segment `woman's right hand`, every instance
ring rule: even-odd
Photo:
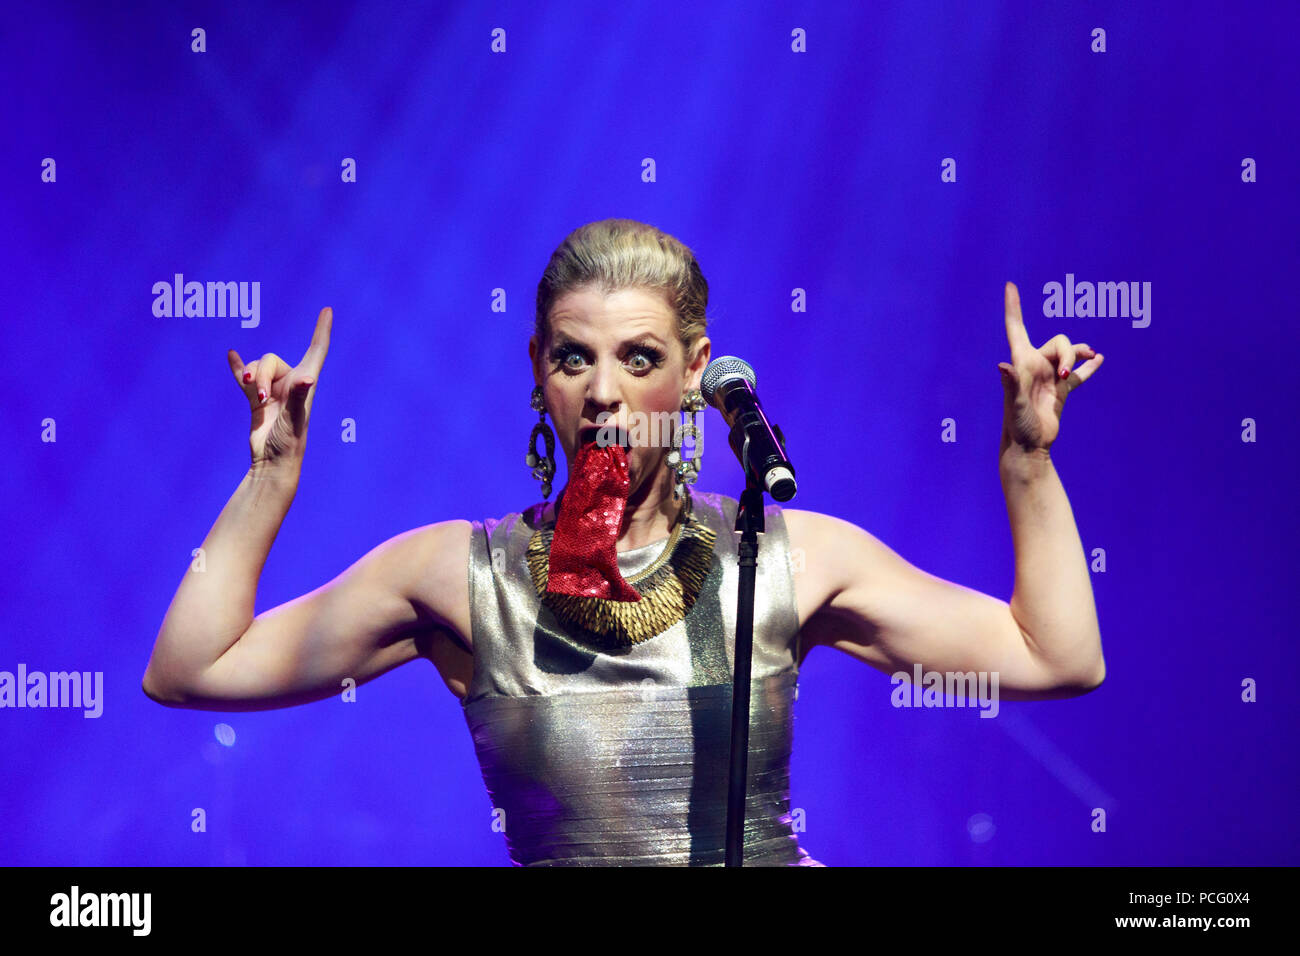
[[[253,468],[300,467],[305,445],[308,420],[319,374],[328,349],[333,310],[327,306],[320,312],[310,345],[298,365],[292,368],[275,353],[268,353],[245,366],[236,350],[228,350],[228,362],[237,382],[249,401],[252,412],[250,443]]]

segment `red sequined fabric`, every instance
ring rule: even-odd
[[[630,487],[627,453],[619,444],[601,448],[593,441],[580,448],[568,482],[562,494],[550,550],[547,590],[553,593],[631,602],[641,600],[639,593],[624,580],[617,564],[616,543]]]

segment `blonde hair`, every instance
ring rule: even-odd
[[[564,295],[592,285],[606,295],[623,289],[638,288],[662,294],[677,318],[677,332],[688,356],[707,326],[708,285],[692,251],[680,241],[653,226],[636,220],[614,218],[589,223],[572,231],[553,252],[538,285],[534,328],[540,342],[545,342],[549,334],[549,314],[554,304]]]

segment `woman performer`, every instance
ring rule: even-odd
[[[719,865],[723,864],[737,579],[736,500],[691,490],[700,462],[677,447],[690,427],[646,441],[647,425],[703,409],[699,386],[712,346],[705,333],[708,286],[690,249],[651,225],[613,218],[576,229],[555,251],[539,283],[530,354],[537,414],[527,460],[546,500],[497,520],[440,522],[396,535],[319,589],[253,617],[254,597],[262,565],[298,486],[311,405],[329,342],[332,310],[321,310],[310,347],[295,368],[271,352],[246,365],[232,349],[229,364],[252,407],[251,467],[203,543],[206,571],[186,574],[168,610],[142,682],[146,695],[166,706],[232,711],[292,706],[332,696],[349,677],[359,685],[420,656],[431,661],[461,705],[513,862],[519,865]],[[768,504],[757,570],[744,865],[820,865],[798,843],[790,815],[788,774],[798,670],[812,647],[826,645],[889,672],[997,672],[1009,700],[1084,694],[1102,683],[1104,664],[1088,569],[1070,507],[1049,455],[1065,397],[1100,365],[1103,356],[1058,334],[1036,350],[1027,338],[1014,285],[1006,284],[1005,305],[1011,363],[999,363],[1005,392],[1000,467],[1017,556],[1014,593],[1009,603],[919,571],[866,531],[837,518]],[[551,503],[556,433],[569,467],[567,485]]]

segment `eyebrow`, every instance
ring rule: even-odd
[[[640,333],[620,344],[626,346],[655,343],[662,347],[666,348],[667,344],[654,333],[648,331]],[[584,349],[589,348],[586,344],[562,332],[552,332],[552,349],[568,345],[576,346]]]

